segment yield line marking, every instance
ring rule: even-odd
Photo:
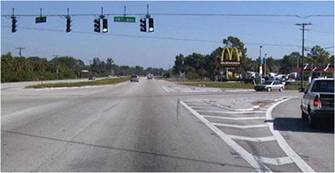
[[[260,119],[264,119],[266,118],[261,116],[253,117],[226,117],[218,116],[206,115],[202,115],[206,118],[215,118],[219,119],[234,120],[247,120]]]
[[[279,131],[275,130],[274,129],[273,122],[267,121],[267,123],[272,134],[273,134],[277,141],[279,145],[283,150],[296,164],[303,172],[315,172],[297,153],[290,147]],[[267,120],[272,120],[272,112],[275,107],[284,102],[297,97],[292,97],[290,98],[286,98],[274,104],[267,110],[266,115]]]
[[[257,156],[255,156],[256,159],[264,163],[274,165],[282,165],[287,164],[294,163],[290,157],[284,157],[272,158]]]
[[[262,137],[252,137],[240,136],[234,135],[230,135],[228,136],[234,139],[240,140],[244,140],[254,142],[264,142],[269,141],[273,141],[276,139],[272,136]]]
[[[206,119],[197,112],[190,107],[182,101],[180,101],[181,105],[182,105],[188,110],[196,117],[204,123],[207,127],[213,131],[229,146],[233,149],[245,160],[253,167],[255,168],[257,172],[271,172],[271,170],[262,162],[261,162],[258,160],[251,154],[242,147],[239,145],[226,134],[222,131],[216,127]]]
[[[205,110],[201,110],[200,112],[215,113],[230,114],[246,114],[261,113],[265,113],[265,111],[221,111]]]
[[[237,125],[233,124],[217,123],[211,123],[215,126],[222,126],[226,127],[241,128],[243,129],[248,128],[256,128],[263,127],[267,127],[267,124],[263,124],[249,125]]]

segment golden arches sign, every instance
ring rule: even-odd
[[[236,66],[240,65],[241,55],[239,50],[235,47],[231,48],[227,47],[225,49],[224,47],[221,53],[221,56],[219,58],[220,64],[227,66]]]

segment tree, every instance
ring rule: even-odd
[[[270,57],[269,56],[266,60],[266,71],[267,73],[272,72],[278,73],[279,72],[280,64],[279,60],[275,60],[274,58]]]
[[[331,60],[329,52],[328,52],[324,49],[317,45],[311,49],[310,53],[308,53],[307,60],[308,63],[311,63],[315,65],[327,65],[328,63],[332,63]]]
[[[280,67],[279,72],[282,73],[287,74],[291,72],[292,68],[300,67],[299,62],[300,57],[301,57],[300,53],[296,52],[292,52],[292,53],[288,55],[284,55],[283,59],[280,60]]]
[[[179,75],[179,73],[180,73],[185,71],[184,66],[184,62],[185,58],[183,54],[180,54],[176,56],[175,59],[175,63],[173,67],[173,73]]]

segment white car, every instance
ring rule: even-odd
[[[268,92],[270,92],[274,90],[277,90],[281,92],[285,88],[285,84],[282,82],[278,80],[271,80],[269,81],[265,81],[265,82],[261,84],[257,84],[255,87],[255,90],[258,91],[264,91],[264,90]]]

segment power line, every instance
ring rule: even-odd
[[[184,41],[207,43],[220,44],[221,42],[222,41],[211,40],[197,39],[183,38],[171,37],[151,36],[132,35],[130,34],[105,34],[102,36],[113,36],[120,37],[139,38],[149,39],[164,40]],[[257,46],[261,45],[275,47],[300,47],[300,45],[289,44],[269,43],[249,42],[244,43],[247,45],[252,45]],[[42,28],[26,27],[20,27],[20,29],[30,30],[43,31],[56,32],[60,32],[64,33],[64,31],[59,29]],[[75,30],[71,32],[73,33],[80,34],[98,35],[100,35],[95,33],[84,31],[75,31]],[[3,24],[2,27],[6,27],[7,28],[11,26],[4,25]]]
[[[334,17],[335,15],[333,14],[316,14],[308,15],[288,14],[258,14],[244,13],[246,14],[240,13],[242,14],[234,13],[151,13],[151,15],[158,16],[202,16],[207,17],[205,16],[211,17],[215,16],[228,17],[290,17],[301,18],[322,17]],[[97,16],[101,14],[96,13],[73,13],[75,14],[71,14],[71,16]],[[40,15],[38,14],[15,14],[15,16],[26,17],[35,17]],[[43,16],[51,17],[60,16],[66,16],[66,14],[44,14]],[[124,13],[104,13],[105,16],[113,16],[124,15]],[[127,15],[139,16],[143,16],[147,14],[145,13],[127,13]],[[8,17],[12,16],[12,14],[2,14],[1,17]]]

